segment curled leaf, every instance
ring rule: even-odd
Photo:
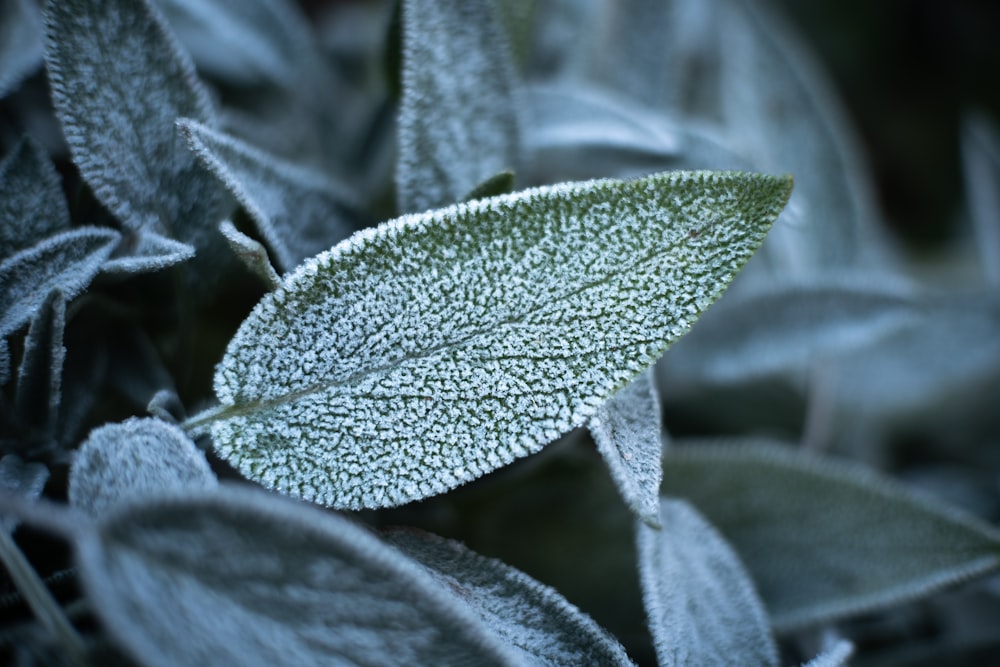
[[[227,220],[220,223],[219,229],[233,251],[244,266],[264,282],[268,289],[276,289],[280,284],[281,280],[270,260],[266,248],[256,240],[238,230],[231,221]]]
[[[664,667],[710,667],[723,664],[778,667],[777,650],[764,609],[752,581],[738,557],[720,534],[686,501],[663,498],[660,504],[658,519],[662,529],[639,524],[638,529],[638,553],[643,596],[659,664]]]
[[[203,491],[126,506],[102,519],[98,530],[85,532],[77,546],[81,577],[94,608],[108,630],[137,661],[154,667],[228,665],[306,667],[336,664],[353,665],[504,665],[517,664],[517,657],[480,623],[478,618],[446,592],[423,568],[345,517],[253,489],[223,486],[211,493]]]
[[[496,560],[479,555],[456,542],[414,530],[393,530],[385,535],[386,540],[426,567],[443,589],[454,593],[460,602],[469,606],[504,643],[523,655],[524,664],[553,666],[594,664],[607,665],[628,665],[633,664],[620,644],[555,590],[542,584],[516,569]]]
[[[92,516],[102,516],[117,505],[146,497],[216,487],[217,481],[202,453],[186,434],[177,427],[158,419],[134,418],[121,423],[109,424],[95,429],[77,451],[69,476],[69,501]]]
[[[221,406],[187,423],[192,430],[209,426],[218,452],[248,477],[272,488],[332,506],[358,508],[396,505],[450,489],[536,451],[561,434],[586,422],[608,397],[649,366],[713,302],[760,243],[789,194],[791,179],[751,174],[694,172],[663,174],[636,181],[597,181],[540,188],[404,217],[364,231],[302,265],[260,302],[233,338],[216,372],[215,387]]]
[[[647,371],[609,399],[587,424],[598,449],[608,466],[620,492],[632,511],[643,520],[653,526],[657,525],[660,504],[659,493],[662,471],[663,430],[661,425],[659,396],[653,383],[651,371]]]

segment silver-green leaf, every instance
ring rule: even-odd
[[[90,227],[82,227],[58,234],[22,251],[0,263],[0,335],[8,335],[32,319],[39,310],[51,291],[59,289],[68,300],[80,293],[100,270],[121,237],[115,230]]]
[[[145,0],[58,0],[48,4],[46,57],[54,104],[75,164],[102,203],[110,209],[135,239],[136,255],[150,259],[146,262],[123,263],[120,270],[148,270],[187,259],[191,254],[168,250],[157,260],[154,253],[164,242],[144,240],[147,235],[172,239],[201,251],[223,248],[215,228],[229,205],[223,190],[197,163],[174,127],[178,117],[191,117],[210,124],[216,118],[207,91],[198,79],[188,56],[182,51],[158,12]]]
[[[721,445],[701,444],[673,447],[665,453],[663,493],[687,498],[718,528],[740,555],[753,578],[778,631],[786,631],[856,613],[875,610],[928,594],[942,587],[1000,568],[1000,534],[997,530],[863,468],[807,455],[792,449],[759,442]]]
[[[71,504],[96,517],[102,516],[118,505],[149,497],[216,487],[217,481],[204,456],[191,439],[178,427],[158,419],[148,418],[133,418],[124,422],[104,425],[94,430],[77,451],[70,471],[68,493]]]
[[[479,555],[456,542],[415,530],[398,529],[385,533],[384,539],[427,568],[443,590],[453,592],[462,605],[468,605],[503,642],[522,655],[524,664],[558,667],[566,665],[633,665],[624,649],[616,640],[556,591],[521,572],[497,560]]]
[[[596,181],[539,188],[404,217],[361,232],[296,269],[279,289],[266,295],[239,329],[216,371],[215,391],[223,405],[188,422],[189,429],[210,428],[217,452],[249,478],[281,491],[332,506],[353,508],[397,505],[448,490],[529,454],[592,417],[603,402],[651,364],[717,298],[761,242],[790,193],[791,178],[738,173],[679,172],[630,181]]]
[[[348,220],[353,203],[348,192],[320,173],[288,163],[251,146],[236,138],[215,131],[193,120],[183,119],[178,123],[182,133],[197,157],[233,195],[252,217],[260,234],[274,252],[277,265],[284,272],[296,267],[302,260],[330,247],[350,234],[352,230]]]
[[[516,166],[519,139],[515,97],[514,64],[491,0],[406,0],[403,4],[403,91],[399,115],[399,153],[396,177],[399,212],[414,212],[455,203],[488,177]]]
[[[22,139],[0,165],[0,259],[8,257],[70,227],[70,219],[58,174],[41,147],[28,137]]]
[[[102,519],[97,530],[84,532],[78,544],[80,574],[90,601],[110,634],[139,662],[152,667],[242,665],[249,667],[305,667],[327,665],[518,665],[517,656],[498,640],[470,610],[459,604],[420,566],[346,518],[255,489],[223,486],[213,492],[195,492],[142,504],[130,504]]]
[[[642,374],[602,405],[588,423],[589,430],[620,492],[631,510],[644,521],[653,526],[657,525],[660,508],[659,492],[662,473],[663,430],[661,424],[660,401],[650,370]]]
[[[710,667],[723,664],[778,667],[777,650],[763,605],[743,564],[723,537],[686,501],[664,498],[660,503],[658,518],[661,529],[639,523],[637,538],[640,575],[644,601],[659,665],[663,667]]]
[[[272,263],[265,247],[261,243],[238,230],[231,221],[227,220],[220,223],[219,229],[236,256],[248,270],[262,280],[268,289],[276,289],[280,284],[281,280]]]

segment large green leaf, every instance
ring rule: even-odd
[[[379,540],[366,529],[344,517],[243,486],[189,492],[154,502],[128,504],[100,520],[97,530],[80,530],[78,553],[81,578],[94,608],[110,634],[141,664],[155,666],[243,665],[253,667],[343,665],[518,665],[517,657],[469,609],[441,587],[421,566]]]
[[[248,477],[275,489],[333,506],[357,508],[396,505],[450,489],[526,455],[591,417],[605,400],[651,364],[713,302],[761,242],[790,193],[791,178],[749,174],[696,172],[663,174],[635,181],[596,181],[534,189],[405,217],[360,233],[302,265],[261,301],[234,337],[216,373],[215,390],[223,405],[189,423],[195,429],[210,421],[217,451]]]
[[[866,469],[809,456],[789,448],[747,442],[740,446],[689,445],[673,447],[665,454],[663,493],[688,498],[724,535],[740,555],[756,583],[777,629],[786,630],[859,612],[873,610],[924,595],[943,586],[1000,568],[1000,532],[915,493]]]

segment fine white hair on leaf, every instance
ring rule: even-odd
[[[761,242],[790,193],[790,178],[728,172],[692,172],[656,175],[633,181],[604,180],[548,186],[406,216],[363,231],[301,265],[259,303],[234,337],[216,371],[215,390],[223,406],[188,422],[190,429],[209,422],[217,452],[249,478],[280,491],[336,507],[353,508],[397,505],[447,490],[533,452],[593,416],[606,399],[649,366],[715,300]]]

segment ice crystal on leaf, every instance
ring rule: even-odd
[[[604,180],[543,187],[404,217],[362,232],[306,262],[261,301],[236,334],[216,372],[215,389],[222,406],[188,422],[195,431],[209,422],[217,452],[250,478],[270,488],[332,506],[353,508],[397,505],[448,490],[528,454],[589,419],[608,397],[652,364],[720,293],[761,242],[790,193],[791,178],[741,173],[680,172],[631,181]]]

